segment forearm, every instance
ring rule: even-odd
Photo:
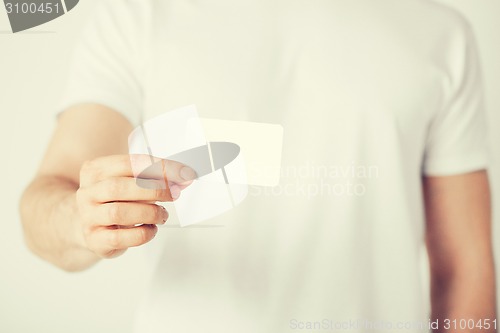
[[[490,333],[497,332],[498,322],[495,322],[496,316],[495,285],[494,268],[492,256],[489,255],[474,261],[469,265],[463,265],[460,267],[444,273],[433,273],[431,280],[432,318],[435,323],[437,319],[439,324],[435,332],[485,332]]]
[[[484,169],[470,173],[437,177],[424,177],[423,181],[426,212],[426,240],[430,263],[431,281],[432,316],[434,320],[439,320],[439,326],[435,332],[495,332],[496,304],[495,280],[491,225],[490,193],[487,173]],[[447,326],[445,320],[450,320]],[[477,324],[472,326],[472,320]]]
[[[44,259],[67,271],[79,271],[89,267],[98,261],[99,257],[84,247],[83,235],[79,232],[78,223],[79,218],[76,200],[76,192],[78,185],[68,179],[50,176],[41,176],[34,180],[25,191],[21,200],[20,208],[26,243],[33,252]]]

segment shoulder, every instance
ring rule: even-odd
[[[456,62],[457,56],[463,56],[466,50],[475,44],[474,36],[471,26],[465,17],[457,10],[433,0],[383,0],[374,2],[365,1],[372,13],[373,19],[377,21],[377,25],[374,25],[381,36],[386,36],[391,45],[395,45],[409,53],[419,56],[423,59],[430,59],[434,65],[447,66],[451,63]]]
[[[455,9],[437,1],[433,0],[386,0],[385,3],[390,6],[389,11],[392,9],[396,15],[404,19],[404,25],[407,30],[416,33],[424,34],[428,37],[434,37],[442,41],[443,38],[456,36],[459,35],[464,36],[470,34],[472,29],[468,21],[462,13]]]

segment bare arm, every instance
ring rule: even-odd
[[[463,320],[475,319],[476,323],[480,321],[489,320],[491,325],[490,329],[475,329],[471,331],[486,332],[495,332],[492,321],[496,318],[495,279],[492,245],[490,195],[487,173],[484,170],[463,175],[440,177],[425,177],[423,181],[426,209],[427,228],[426,237],[431,269],[431,286],[432,316],[434,320],[439,319],[439,332],[448,331],[453,332],[463,331],[455,328],[453,322],[447,331],[443,320]]]
[[[139,188],[134,182],[128,154],[127,138],[132,126],[123,116],[106,107],[94,104],[81,104],[65,112],[60,116],[56,130],[35,178],[25,191],[21,199],[20,208],[26,241],[32,251],[46,260],[68,271],[79,271],[91,266],[101,258],[109,258],[122,254],[129,247],[141,245],[151,240],[155,235],[157,230],[156,225],[164,223],[168,215],[163,208],[155,204],[156,201],[172,201],[170,190],[147,189]],[[181,165],[172,163],[169,173],[169,178],[180,180]]]

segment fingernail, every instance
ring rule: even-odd
[[[194,170],[186,166],[180,170],[180,177],[187,181],[189,180],[193,180],[196,178],[196,174]]]
[[[160,206],[162,208],[163,212],[162,217],[162,221],[165,223],[167,220],[169,216],[168,211],[164,208],[166,207]]]
[[[171,186],[173,187],[170,187],[170,192],[173,199],[177,199],[180,195],[180,191],[179,187],[175,186]]]

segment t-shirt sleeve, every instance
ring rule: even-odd
[[[459,174],[487,168],[488,155],[486,125],[481,74],[476,43],[471,28],[464,22],[459,30],[454,33],[450,40],[446,62],[448,67],[447,79],[448,91],[444,99],[443,108],[437,112],[431,122],[427,135],[423,165],[423,174],[437,176]]]
[[[83,30],[83,34],[75,47],[70,65],[67,83],[57,110],[61,112],[76,104],[87,103],[97,103],[108,107],[122,114],[135,126],[140,122],[142,109],[141,73],[142,55],[143,46],[140,41],[141,22],[138,2],[122,0],[118,1],[101,0],[92,14],[88,23]]]

